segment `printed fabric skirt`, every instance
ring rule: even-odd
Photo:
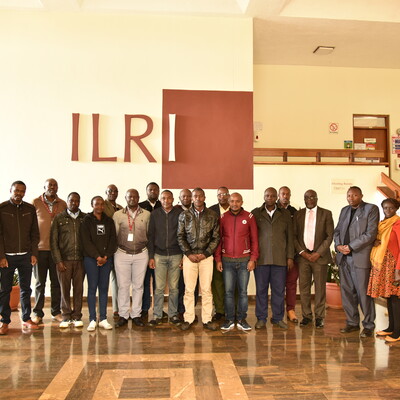
[[[394,273],[396,261],[391,252],[387,250],[383,261],[381,269],[376,268],[372,266],[371,270],[367,294],[373,298],[382,297],[387,298],[393,295],[400,297],[400,287],[393,286],[394,277]]]

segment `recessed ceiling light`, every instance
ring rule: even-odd
[[[336,47],[330,46],[318,46],[314,51],[313,53],[319,55],[327,55],[332,53],[335,48]]]

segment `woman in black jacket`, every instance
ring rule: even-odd
[[[87,329],[89,331],[94,331],[97,325],[96,308],[96,293],[98,288],[99,296],[99,308],[100,318],[99,327],[106,329],[113,329],[107,320],[107,307],[109,279],[111,269],[112,257],[117,247],[116,233],[115,228],[114,221],[104,213],[104,202],[103,198],[99,196],[95,196],[91,201],[93,212],[87,214],[84,219],[81,226],[80,233],[84,257],[84,265],[88,283],[88,292],[87,297],[88,303],[90,324]]]

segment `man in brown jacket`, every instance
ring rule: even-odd
[[[34,267],[34,275],[36,279],[35,292],[35,304],[33,310],[35,315],[32,319],[35,323],[40,324],[44,316],[43,310],[45,298],[45,291],[47,274],[49,271],[51,286],[51,309],[52,319],[59,322],[63,321],[60,308],[61,306],[61,292],[57,274],[57,269],[52,257],[50,249],[50,232],[52,223],[55,216],[64,211],[67,207],[66,202],[57,196],[58,188],[58,182],[54,179],[50,178],[45,181],[44,188],[45,192],[40,196],[32,201],[36,211],[40,234],[38,263]]]

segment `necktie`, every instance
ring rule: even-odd
[[[315,214],[314,210],[310,210],[306,229],[307,229],[307,241],[306,246],[308,250],[313,250],[314,248],[314,234],[315,218]]]

